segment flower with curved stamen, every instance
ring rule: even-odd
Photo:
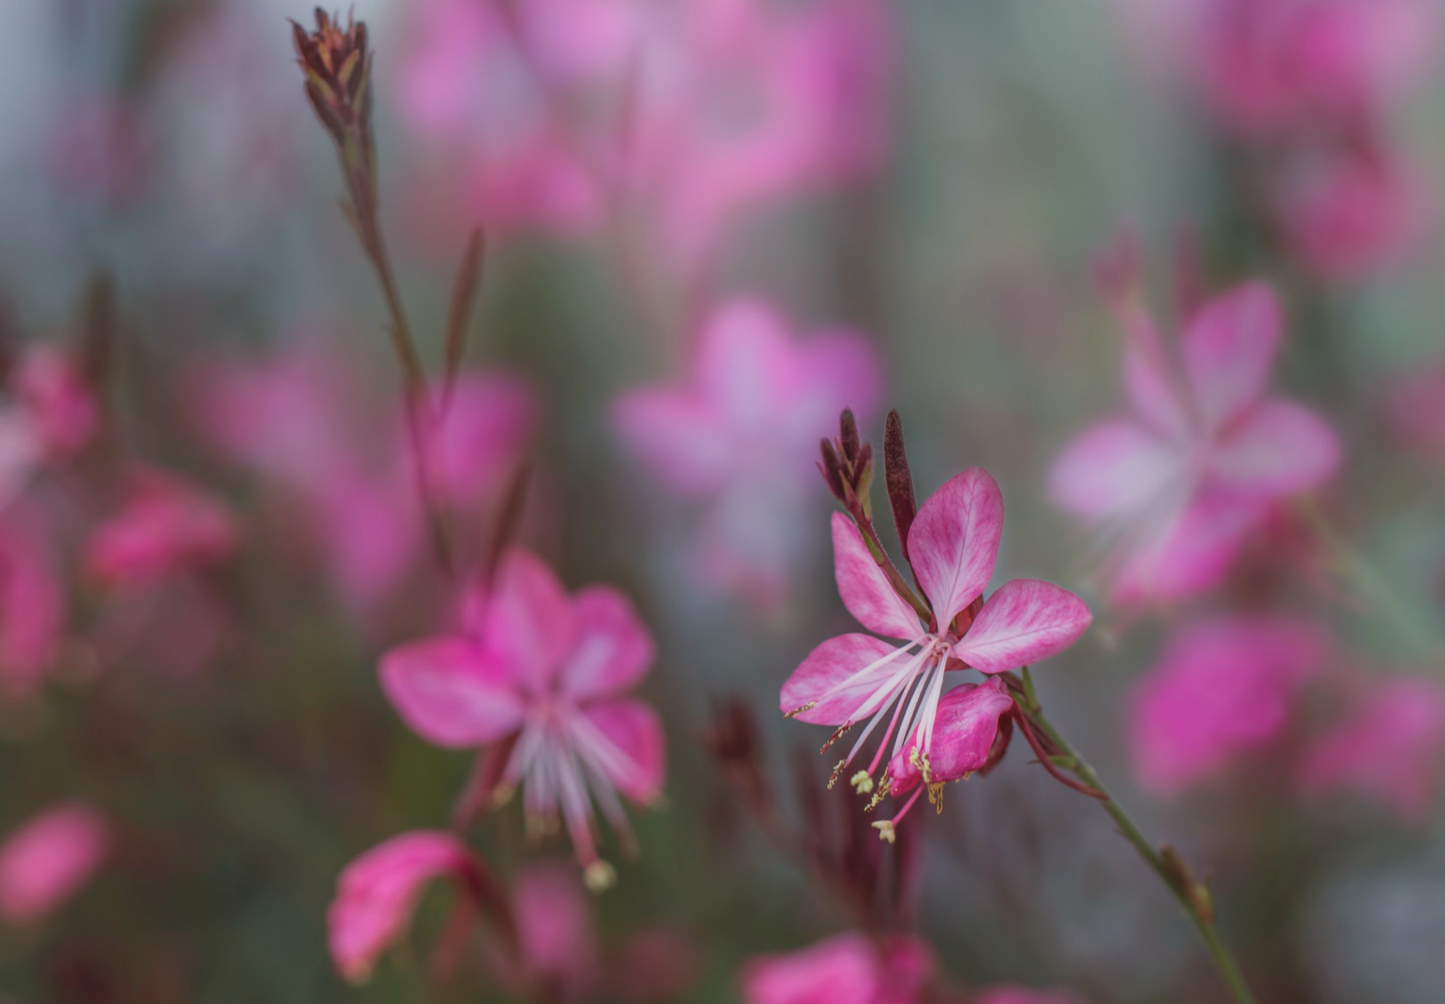
[[[950,480],[922,505],[908,532],[906,552],[934,613],[929,624],[922,624],[914,607],[894,590],[852,521],[838,512],[832,518],[836,582],[845,605],[860,623],[878,634],[901,640],[902,645],[855,632],[830,639],[810,653],[782,687],[780,707],[790,718],[838,727],[824,750],[857,723],[868,723],[848,754],[835,766],[833,780],[852,762],[869,736],[888,718],[877,753],[868,767],[850,778],[861,793],[874,791],[874,774],[885,757],[898,757],[909,737],[920,736],[914,747],[924,782],[935,783],[928,764],[934,751],[935,726],[947,671],[969,668],[996,675],[1051,656],[1072,645],[1093,619],[1082,600],[1062,588],[1038,580],[1011,580],[983,601],[984,590],[993,573],[1003,525],[1003,504],[997,482],[982,468],[971,468]]]
[[[633,840],[618,793],[639,804],[653,803],[661,793],[665,764],[663,734],[655,713],[647,704],[620,696],[644,677],[654,657],[653,640],[624,595],[607,586],[591,586],[569,597],[546,564],[525,551],[513,550],[501,561],[492,590],[469,616],[464,632],[420,640],[389,650],[380,661],[381,686],[412,730],[436,745],[456,749],[498,744],[506,755],[498,795],[521,785],[529,832],[538,836],[555,831],[559,819],[564,821],[590,887],[603,889],[613,881],[613,868],[597,856],[593,801],[628,846]]]

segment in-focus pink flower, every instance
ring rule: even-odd
[[[574,871],[543,865],[525,869],[514,882],[513,904],[521,955],[520,960],[505,960],[513,966],[520,961],[528,980],[545,984],[552,993],[563,999],[574,997],[596,975],[597,946],[589,907]]]
[[[148,469],[133,471],[126,499],[118,512],[93,529],[86,543],[84,561],[88,573],[102,583],[125,586],[147,584],[180,572],[208,566],[228,558],[238,544],[238,531],[228,510],[216,498],[168,474]]]
[[[1192,594],[1214,586],[1227,572],[1246,533],[1260,524],[1278,502],[1321,485],[1339,465],[1340,447],[1332,430],[1313,411],[1286,399],[1268,396],[1268,377],[1281,337],[1280,307],[1271,289],[1258,282],[1242,285],[1205,304],[1187,324],[1181,342],[1182,367],[1173,367],[1134,289],[1118,297],[1115,304],[1129,341],[1124,360],[1124,381],[1134,414],[1096,424],[1079,435],[1053,464],[1049,488],[1056,502],[1101,530],[1118,602]]]
[[[862,793],[874,790],[872,777],[886,757],[912,763],[927,787],[942,782],[931,771],[935,756],[947,759],[960,778],[980,748],[991,749],[1005,695],[994,682],[949,698],[947,717],[940,715],[946,671],[968,668],[995,675],[1044,659],[1067,649],[1091,623],[1092,615],[1079,597],[1048,582],[1012,579],[983,601],[983,593],[993,574],[1003,526],[1003,503],[997,482],[982,468],[971,468],[948,481],[923,503],[909,529],[905,553],[934,612],[932,623],[921,624],[918,612],[892,588],[854,524],[840,512],[832,516],[836,580],[844,604],[862,625],[903,644],[854,633],[832,638],[813,650],[782,686],[780,709],[804,722],[838,726],[830,745],[856,723],[868,722],[852,748],[834,770],[834,779],[849,765],[878,725],[889,719],[872,762],[850,780]],[[876,824],[885,840],[925,788],[920,786],[892,821]],[[891,767],[884,775],[880,794],[892,784]],[[949,729],[946,743],[938,730],[946,723]]]
[[[1378,152],[1362,153],[1347,151],[1306,157],[1282,176],[1274,199],[1280,227],[1294,254],[1308,267],[1326,279],[1354,279],[1366,277],[1402,259],[1426,231],[1430,209],[1426,186],[1403,165]]]
[[[463,894],[477,866],[469,850],[451,834],[438,831],[413,831],[391,838],[351,862],[339,876],[336,895],[329,907],[327,917],[330,953],[339,973],[348,981],[359,984],[368,980],[380,955],[404,933],[426,884],[437,877],[455,880]]]
[[[23,699],[36,691],[54,662],[64,625],[65,596],[51,557],[47,552],[43,525],[23,518],[12,508],[0,523],[0,699]]]
[[[1379,801],[1407,821],[1422,822],[1436,804],[1445,767],[1445,690],[1433,680],[1418,678],[1396,678],[1367,684],[1346,717],[1315,742],[1300,766],[1299,779],[1306,792],[1354,791]]]
[[[0,847],[0,916],[11,923],[32,923],[42,920],[77,892],[92,876],[102,863],[109,846],[108,828],[104,817],[95,809],[82,803],[67,803],[49,808],[32,818],[11,834]]]
[[[881,383],[876,355],[860,336],[842,331],[821,332],[806,340],[798,339],[789,323],[767,304],[744,299],[718,308],[701,328],[691,374],[686,383],[646,387],[625,393],[614,405],[614,424],[627,447],[662,485],[678,496],[707,500],[706,522],[695,558],[699,576],[710,585],[774,599],[783,591],[790,566],[802,556],[803,527],[817,490],[813,464],[819,439],[833,427],[842,408],[851,407],[863,418],[876,407]]]
[[[1384,103],[1430,66],[1437,42],[1438,8],[1428,0],[1202,0],[1189,30],[1190,59],[1196,79],[1218,115],[1231,127],[1251,133],[1313,123],[1370,119]]]
[[[1158,793],[1173,793],[1216,774],[1240,753],[1266,745],[1285,729],[1298,686],[1320,669],[1327,652],[1327,640],[1309,623],[1277,618],[1226,617],[1187,624],[1171,635],[1158,662],[1133,688],[1128,705],[1128,728],[1134,771],[1142,784]]]
[[[922,747],[922,738],[916,731],[912,740],[891,759],[888,771],[890,795],[898,797],[922,784],[937,788],[943,784],[964,779],[974,772],[985,768],[1001,755],[1000,743],[1007,743],[1010,732],[1001,728],[1001,721],[1015,706],[1000,678],[994,677],[979,685],[963,683],[944,694],[938,703],[933,731],[933,745],[926,762],[928,777],[924,776],[924,760],[911,754]]]
[[[13,390],[21,406],[31,418],[37,434],[51,456],[70,457],[88,444],[99,428],[99,407],[93,392],[73,359],[51,345],[35,345],[28,349],[19,361],[11,378]]]
[[[1083,998],[1071,991],[1054,989],[1044,990],[1014,986],[993,986],[980,991],[968,999],[970,1004],[1083,1004]]]
[[[521,784],[529,830],[537,835],[555,830],[559,816],[565,823],[590,888],[605,888],[614,878],[613,869],[597,855],[592,801],[628,844],[632,836],[618,794],[640,804],[652,803],[661,793],[665,768],[664,739],[659,721],[648,704],[621,696],[645,676],[654,658],[653,640],[625,596],[608,586],[591,586],[570,597],[544,562],[526,552],[513,549],[500,564],[493,589],[459,634],[425,639],[389,650],[380,661],[382,689],[407,724],[426,740],[449,749],[502,744],[507,757],[500,781],[508,790]]]
[[[933,975],[935,963],[931,948],[924,941],[906,936],[893,936],[878,942],[861,933],[851,932],[832,937],[800,951],[754,958],[744,968],[741,977],[745,1004],[916,1004],[923,999],[923,990]]]

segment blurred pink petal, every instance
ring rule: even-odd
[[[936,784],[960,780],[987,765],[1000,729],[1000,719],[1012,710],[1014,703],[1000,679],[994,678],[981,685],[961,684],[948,692],[939,702],[933,730],[933,744],[928,756],[929,774],[928,783]],[[921,748],[922,736],[916,734],[890,762],[891,793],[898,794],[909,791],[926,779],[912,755]]]
[[[1036,580],[1013,580],[1004,584],[989,597],[964,637],[954,646],[953,654],[984,673],[1004,672],[1045,659],[1071,646],[1092,623],[1092,613],[1078,596],[1050,583]]]
[[[844,605],[859,623],[878,634],[899,639],[911,639],[919,636],[920,629],[919,616],[912,606],[896,593],[864,542],[860,531],[850,518],[836,511],[831,517],[835,564],[835,580]]]
[[[513,906],[520,945],[522,967],[528,979],[541,982],[565,998],[579,991],[596,976],[597,946],[588,903],[575,873],[549,865],[534,865],[523,870],[513,884]]]
[[[560,675],[559,687],[575,699],[584,700],[620,693],[632,688],[644,677],[655,659],[655,648],[650,634],[639,618],[630,600],[617,590],[607,586],[591,586],[579,591],[573,599],[573,616],[576,627],[575,648],[567,658]]]
[[[427,882],[437,877],[463,877],[473,866],[469,850],[448,832],[414,831],[391,838],[351,862],[341,873],[327,916],[331,957],[341,975],[351,983],[366,983],[382,953],[403,935]]]
[[[660,721],[649,705],[637,700],[615,700],[589,705],[583,713],[601,736],[589,736],[584,741],[592,743],[598,751],[597,766],[619,791],[639,804],[652,803],[660,796],[665,778],[665,741]]]
[[[581,656],[574,603],[549,567],[527,551],[515,549],[506,554],[498,567],[493,590],[484,607],[484,622],[479,629],[489,652],[495,653],[511,670],[518,685],[541,694],[550,689],[557,674],[571,657]],[[598,638],[588,638],[589,647],[596,645]]]
[[[861,933],[848,932],[794,952],[758,957],[746,964],[741,975],[745,1004],[921,1004],[925,985],[932,979],[934,967],[933,953],[926,943],[900,934],[878,942]]]
[[[458,379],[448,408],[429,438],[428,471],[434,492],[457,507],[471,506],[496,496],[518,469],[529,446],[536,419],[536,407],[531,387],[519,378],[510,375],[467,370]],[[410,463],[407,447],[401,446],[397,452]]]
[[[433,638],[393,648],[382,657],[380,671],[383,691],[401,716],[416,733],[434,744],[450,748],[467,748],[493,742],[521,726],[525,706],[515,692],[508,665],[462,638]]]
[[[1003,527],[1003,503],[997,483],[983,468],[971,468],[947,481],[920,507],[908,533],[908,558],[936,613],[940,626],[945,627],[983,592],[993,574]]]
[[[1367,682],[1345,718],[1313,743],[1298,771],[1303,790],[1318,795],[1342,791],[1358,792],[1392,809],[1403,821],[1424,822],[1437,803],[1445,767],[1445,688],[1432,679],[1400,678]]]
[[[1300,493],[1324,481],[1334,473],[1342,460],[1340,445],[1334,433],[1316,413],[1292,402],[1277,399],[1264,402],[1221,438],[1211,467],[1221,483],[1239,489],[1242,494],[1269,499]]]
[[[36,691],[55,660],[64,626],[66,599],[41,525],[19,518],[12,509],[0,527],[0,698],[15,699],[27,697]]]
[[[1102,519],[1142,511],[1159,495],[1169,480],[1177,475],[1179,463],[1175,451],[1142,427],[1125,421],[1106,421],[1090,427],[1076,437],[1055,463],[1050,474],[1049,491],[1055,501],[1073,513],[1091,519]]]
[[[33,923],[42,920],[75,894],[94,874],[107,854],[109,845],[108,827],[103,816],[92,807],[79,803],[68,803],[50,808],[35,816],[9,835],[0,847],[0,916],[12,923]]]
[[[1184,366],[1204,430],[1213,432],[1262,397],[1281,338],[1282,326],[1280,306],[1272,289],[1257,280],[1234,288],[1211,300],[1191,319],[1181,338]]]
[[[90,574],[103,583],[128,586],[151,582],[177,572],[211,565],[230,557],[238,544],[238,530],[228,510],[214,497],[171,476],[150,470],[134,471],[127,496],[119,511],[94,529],[85,544],[85,566]]]
[[[75,362],[59,350],[47,345],[36,345],[28,349],[17,364],[11,379],[14,391],[22,407],[30,414],[36,432],[52,454],[64,457],[72,455],[89,443],[98,430],[100,419],[98,403]]]
[[[1155,666],[1135,686],[1129,702],[1129,734],[1135,772],[1144,786],[1161,793],[1177,792],[1216,773],[1239,753],[1265,745],[1284,729],[1298,685],[1321,668],[1328,649],[1326,637],[1309,623],[1292,620],[1236,617],[1196,622],[1174,631]]]

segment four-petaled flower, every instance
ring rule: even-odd
[[[902,645],[855,633],[832,638],[812,651],[782,687],[780,709],[801,721],[838,727],[825,749],[856,724],[867,721],[863,732],[832,773],[835,781],[886,717],[888,722],[873,761],[850,780],[861,793],[874,791],[873,775],[886,757],[913,765],[919,777],[894,778],[891,769],[883,775],[879,795],[897,783],[909,788],[920,779],[931,787],[983,765],[968,752],[980,744],[988,757],[1004,708],[994,700],[1004,693],[993,683],[942,702],[945,673],[967,668],[996,675],[1051,656],[1070,646],[1088,626],[1093,616],[1079,597],[1047,582],[1026,579],[1007,582],[983,602],[983,592],[994,572],[1003,523],[1003,505],[997,482],[982,468],[972,468],[946,482],[919,510],[908,533],[905,552],[934,613],[925,625],[911,603],[894,590],[854,524],[841,513],[832,517],[836,580],[844,603],[857,620],[875,633],[902,640]],[[949,777],[933,773],[932,757],[948,751]],[[936,747],[941,708],[955,732]],[[888,825],[879,826],[885,839],[892,833]]]
[[[470,615],[462,633],[425,639],[394,648],[383,656],[380,668],[382,688],[407,725],[428,741],[451,749],[497,744],[503,758],[498,797],[521,784],[529,831],[538,836],[555,830],[559,817],[565,822],[589,886],[603,889],[613,880],[613,868],[597,856],[593,819],[593,799],[627,845],[632,837],[618,794],[644,805],[660,796],[665,766],[663,733],[649,705],[619,696],[646,675],[655,655],[651,636],[624,595],[607,586],[591,586],[570,597],[544,562],[524,551],[514,549],[501,561],[492,590]]]

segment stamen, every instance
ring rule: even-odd
[[[891,792],[892,784],[892,776],[885,772],[874,795],[865,808],[864,812],[870,812]]]
[[[617,877],[616,870],[612,865],[598,858],[586,866],[583,873],[584,883],[590,892],[597,894],[604,892],[615,885]]]
[[[846,766],[847,762],[846,759],[838,762],[831,773],[826,787],[831,790],[836,782],[842,771]]]
[[[820,755],[824,753],[842,737],[846,732],[852,728],[853,723],[851,720],[838,727],[820,749]]]
[[[879,833],[880,839],[891,844],[896,843],[896,832],[894,824],[891,820],[876,821],[871,825],[880,831]]]
[[[799,714],[807,711],[817,706],[819,702],[815,700],[807,703],[799,707],[785,713],[784,717],[790,719]]]
[[[860,770],[849,780],[857,793],[862,794],[870,794],[874,789],[874,783],[869,772],[865,770]]]

